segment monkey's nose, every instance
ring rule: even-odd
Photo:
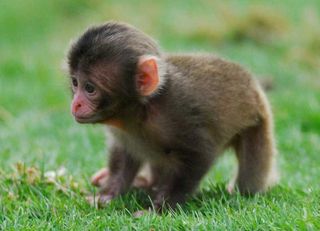
[[[72,105],[72,112],[73,114],[77,113],[78,110],[82,107],[81,103],[76,103]]]
[[[80,103],[75,106],[75,111],[76,111],[80,108],[81,108],[82,105]]]

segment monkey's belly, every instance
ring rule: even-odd
[[[111,135],[111,139],[108,140],[112,142],[113,143],[118,143],[124,147],[125,147],[128,152],[135,158],[142,161],[142,162],[159,163],[163,161],[164,161],[164,153],[161,147],[157,145],[152,143],[152,141],[146,138],[144,138],[138,135],[130,135],[117,129],[111,129],[110,131]]]

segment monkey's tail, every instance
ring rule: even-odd
[[[259,78],[258,81],[260,85],[264,91],[270,91],[274,89],[274,82],[271,78],[263,77],[264,78]]]

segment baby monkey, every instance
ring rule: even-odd
[[[93,179],[93,183],[101,188],[98,197],[99,204],[104,204],[127,191],[133,183],[140,179],[136,177],[141,168],[147,163],[153,179],[139,181],[140,185],[150,187],[154,208],[160,210],[165,205],[173,208],[179,203],[183,203],[189,195],[197,189],[200,181],[208,171],[217,158],[228,146],[234,149],[239,164],[237,175],[227,188],[231,193],[236,185],[241,194],[252,194],[264,191],[274,183],[277,178],[275,163],[276,151],[274,141],[272,115],[265,95],[258,84],[247,71],[238,65],[224,60],[212,55],[178,55],[162,54],[154,40],[139,30],[129,25],[115,22],[109,22],[103,25],[90,28],[72,45],[68,55],[69,70],[73,96],[71,108],[75,120],[80,123],[100,123],[108,126],[112,140],[109,150],[108,170],[101,171]]]

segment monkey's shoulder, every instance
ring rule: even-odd
[[[181,72],[184,76],[195,77],[193,76],[199,77],[203,76],[204,77],[208,76],[223,77],[227,78],[228,77],[246,79],[251,78],[251,74],[242,66],[234,62],[224,59],[213,54],[174,54],[170,55],[170,54],[165,57],[167,63],[171,65],[176,71]]]
[[[213,61],[218,62],[226,62],[225,60],[213,54],[191,54],[185,53],[187,54],[166,54],[165,58],[167,62],[177,66],[185,65],[200,64],[209,63]]]

